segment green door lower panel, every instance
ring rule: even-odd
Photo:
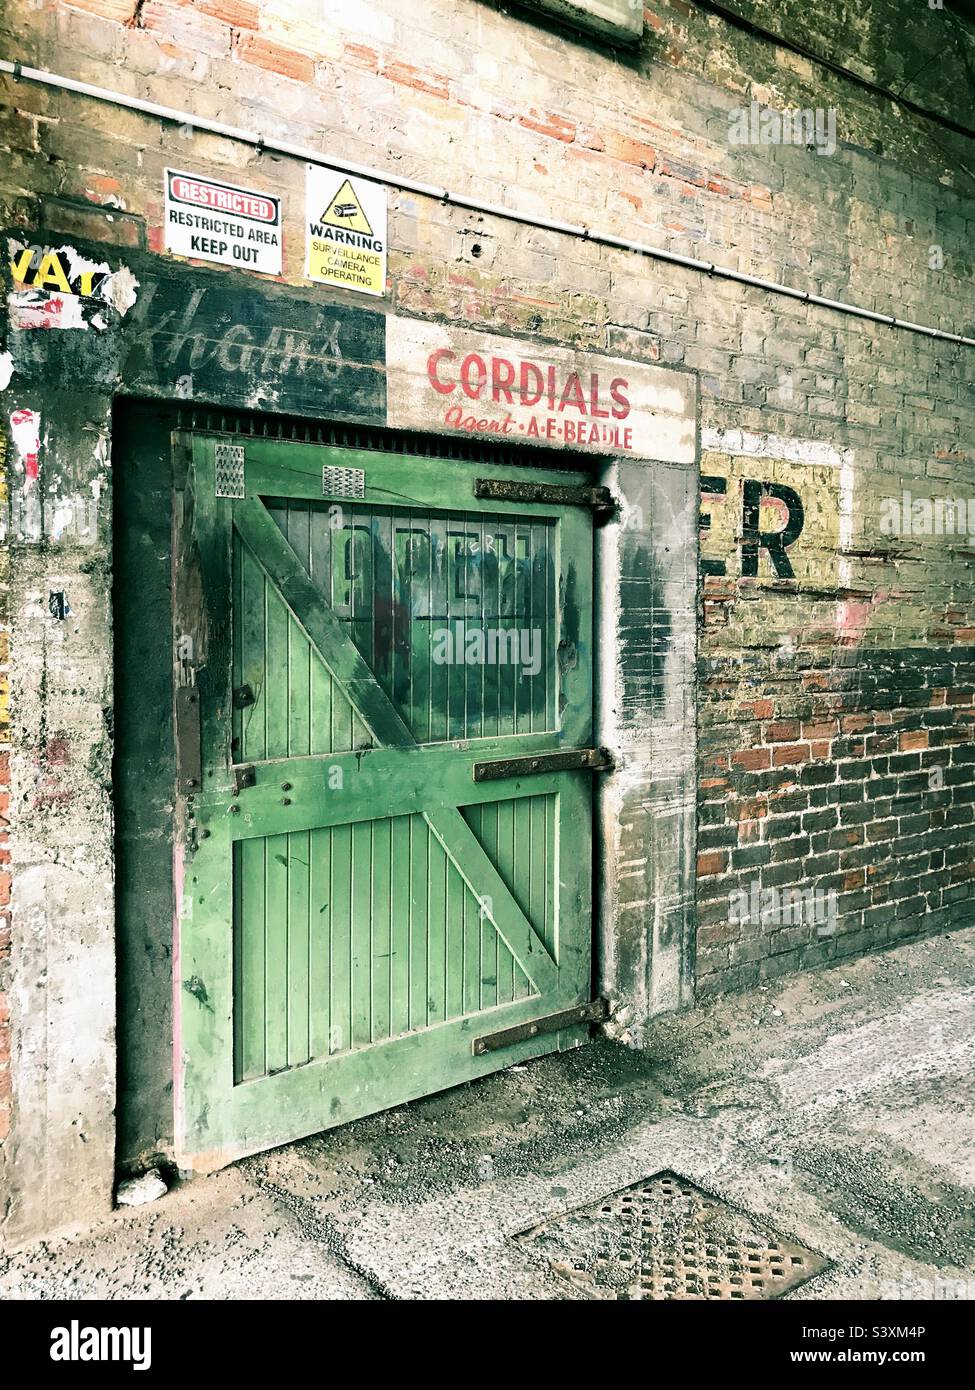
[[[584,1026],[538,1037],[477,1057],[472,1043],[484,1033],[539,1019],[591,997],[591,773],[571,771],[474,783],[474,762],[591,744],[591,517],[580,508],[476,501],[475,477],[512,477],[512,468],[272,442],[181,437],[186,481],[177,505],[175,637],[179,676],[200,716],[200,768],[184,786],[178,810],[177,1142],[180,1167],[203,1172],[239,1157],[471,1079],[518,1060],[585,1041]],[[179,732],[181,762],[192,759],[195,724]]]

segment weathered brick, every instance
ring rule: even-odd
[[[735,766],[751,771],[769,768],[772,762],[772,754],[769,749],[761,748],[752,748],[738,751],[732,757],[732,761]]]
[[[723,872],[727,866],[728,860],[727,854],[722,852],[700,853],[697,860],[697,871],[698,877],[705,877]]]
[[[236,29],[258,29],[260,21],[259,7],[255,0],[191,0],[194,6],[211,17]]]
[[[420,92],[439,97],[445,100],[449,97],[449,80],[445,74],[415,66],[400,60],[393,60],[384,64],[382,72],[389,80],[414,89]]]
[[[138,0],[67,0],[67,7],[85,11],[113,21],[120,24],[127,24],[132,21],[138,8]]]
[[[247,32],[239,35],[234,45],[234,53],[244,62],[252,64],[297,82],[312,83],[315,72],[315,63],[310,56],[267,39],[255,33]]]
[[[573,142],[576,132],[575,123],[555,113],[533,109],[518,118],[520,125],[541,135],[565,142]]]

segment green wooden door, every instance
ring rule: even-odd
[[[539,1034],[499,1051],[479,1052],[478,1038],[589,1001],[591,937],[591,772],[576,770],[475,780],[475,764],[555,750],[588,748],[592,740],[592,519],[583,507],[477,500],[476,478],[553,481],[552,472],[264,440],[180,436],[174,574],[180,798],[178,809],[177,1142],[181,1167],[197,1171],[468,1080],[521,1059],[585,1041],[584,1025]],[[585,482],[581,474],[557,474],[559,482]]]

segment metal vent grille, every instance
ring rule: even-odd
[[[365,473],[363,469],[324,465],[322,471],[322,492],[326,495],[361,500],[364,496],[364,485]]]
[[[710,1195],[675,1173],[663,1172],[591,1205],[554,1217],[514,1237],[516,1242],[545,1258],[555,1274],[589,1298],[607,1300],[767,1300],[776,1298],[828,1267],[824,1257],[781,1236],[765,1223]]]
[[[217,497],[228,498],[245,498],[244,457],[245,453],[244,446],[218,442],[215,447],[215,493]]]

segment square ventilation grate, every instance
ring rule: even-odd
[[[714,1197],[672,1172],[662,1172],[590,1205],[553,1217],[513,1237],[516,1243],[545,1259],[554,1273],[590,1298],[624,1300],[765,1300],[777,1298],[828,1267],[826,1258],[789,1240],[758,1219]]]
[[[220,498],[241,499],[245,498],[245,453],[244,446],[220,442],[215,445],[215,495]]]
[[[322,472],[322,494],[354,499],[363,499],[365,471],[357,468],[323,465]]]

